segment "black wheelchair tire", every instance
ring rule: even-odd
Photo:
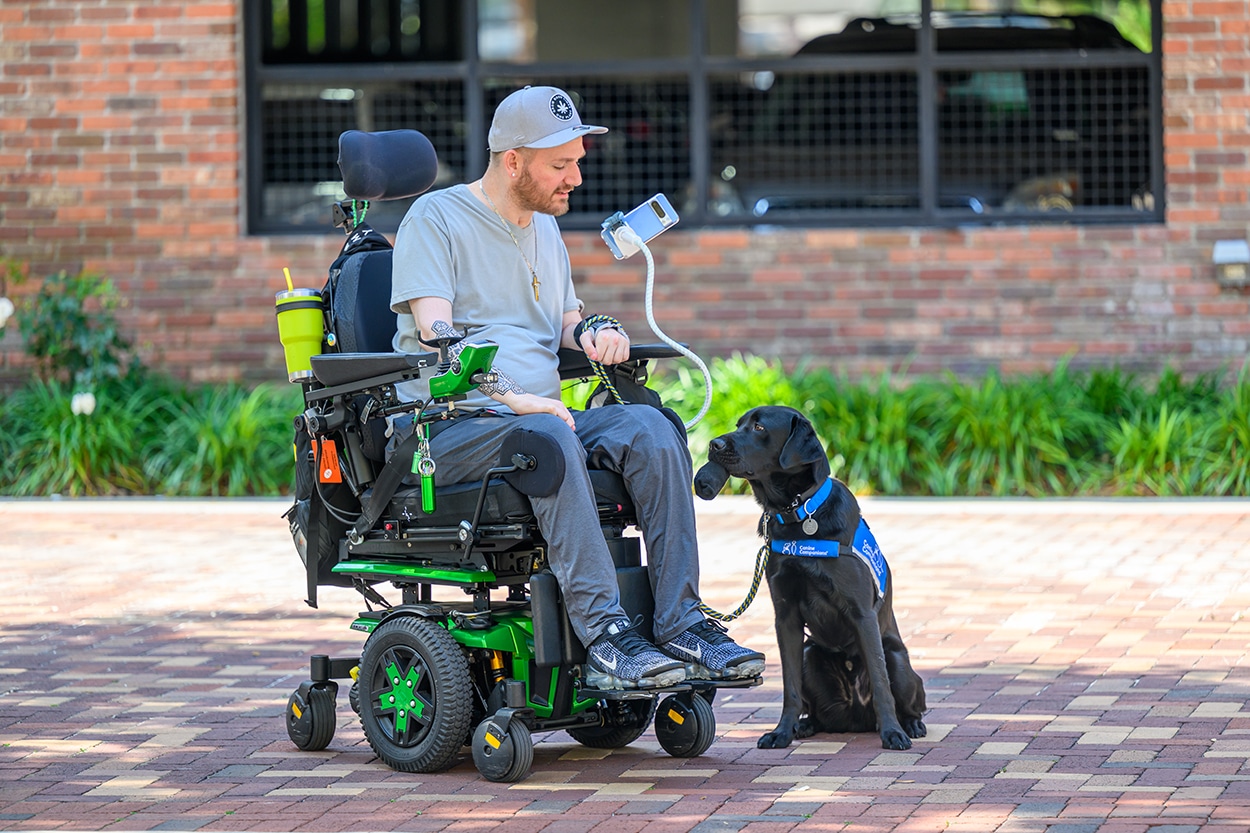
[[[381,760],[396,771],[427,773],[442,771],[452,765],[470,729],[473,689],[465,653],[448,632],[434,622],[414,616],[405,616],[382,623],[364,644],[359,669],[361,721],[366,740]],[[413,718],[413,708],[402,709],[403,702],[393,699],[411,690],[418,717]],[[397,705],[384,705],[386,699]]]
[[[348,699],[349,705],[354,713],[358,716],[361,714],[361,710],[359,688],[359,682],[354,680],[349,690]]]
[[[572,728],[566,730],[569,735],[580,744],[589,748],[604,749],[615,749],[627,746],[643,735],[650,725],[656,709],[656,698],[650,698],[621,701],[634,713],[634,719],[626,725],[592,726]],[[600,708],[607,708],[611,705],[606,702],[601,702]]]
[[[527,725],[519,720],[513,720],[505,730],[490,717],[480,723],[471,740],[473,759],[479,773],[489,780],[498,783],[513,783],[526,778],[532,766],[534,747],[531,733]],[[488,737],[492,739],[492,743],[487,742]]]
[[[690,696],[673,695],[666,698],[658,707],[655,725],[657,739],[662,747],[673,757],[686,758],[696,757],[706,752],[714,740],[716,727],[713,709],[704,697],[695,694]]]
[[[288,736],[301,751],[319,751],[325,749],[333,739],[336,728],[335,708],[336,704],[335,691],[328,686],[313,685],[307,689],[306,701],[298,690],[290,696],[286,711]]]

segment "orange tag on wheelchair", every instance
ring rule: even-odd
[[[333,440],[320,439],[319,468],[318,477],[320,483],[341,483],[343,479],[336,445]]]

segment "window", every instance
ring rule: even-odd
[[[253,0],[247,21],[249,229],[259,232],[324,229],[338,191],[337,136],[345,129],[416,128],[429,135],[440,155],[439,187],[476,178],[486,165],[485,135],[496,103],[526,83],[559,85],[572,93],[586,121],[610,126],[608,135],[589,137],[584,183],[562,223],[566,228],[595,228],[610,212],[630,208],[658,191],[669,195],[687,225],[943,225],[1007,222],[1156,222],[1162,220],[1161,38],[1159,0],[632,0],[629,4],[586,3],[582,0]],[[369,219],[383,229],[395,228],[407,204],[374,204]]]

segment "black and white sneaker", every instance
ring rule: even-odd
[[[693,679],[738,679],[759,676],[765,668],[765,658],[762,653],[740,646],[728,636],[724,627],[710,620],[706,620],[687,629],[660,647],[665,653],[686,663],[687,677]]]
[[[628,619],[623,618],[610,623],[608,627],[587,649],[586,682],[589,687],[603,689],[656,688],[674,685],[685,679],[686,673],[682,663],[664,654],[640,635]]]

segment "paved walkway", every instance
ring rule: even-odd
[[[896,609],[930,704],[929,736],[907,752],[884,751],[875,734],[818,736],[783,750],[757,750],[755,739],[773,726],[780,709],[779,675],[767,591],[732,632],[770,657],[764,686],[717,698],[718,739],[705,756],[687,760],[667,757],[649,733],[627,749],[606,752],[582,748],[561,732],[539,736],[531,778],[513,786],[484,781],[468,760],[437,776],[395,773],[375,760],[342,696],[336,738],[324,753],[299,753],[287,739],[281,716],[289,691],[306,675],[308,654],[355,652],[361,637],[346,628],[358,605],[350,591],[326,591],[320,611],[304,606],[301,568],[280,517],[284,501],[0,501],[0,830],[74,830],[449,831],[684,833],[816,831],[981,831],[999,833],[1246,833],[1250,828],[1250,501],[1173,502],[868,500],[864,508],[897,576]],[[746,498],[724,498],[700,506],[706,600],[729,610],[745,591],[755,551],[756,507]]]

